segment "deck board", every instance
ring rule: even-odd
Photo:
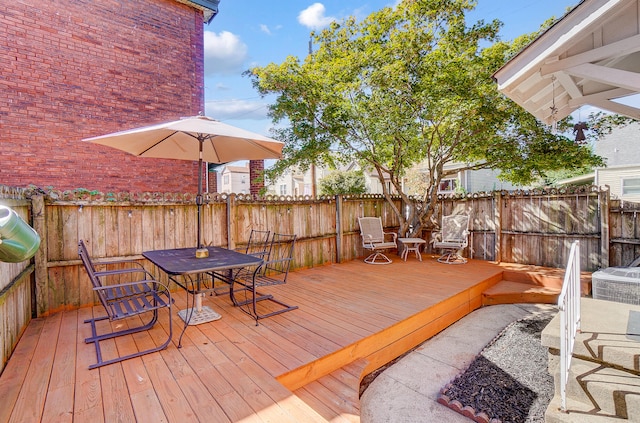
[[[366,265],[361,260],[292,272],[287,285],[264,289],[300,309],[259,321],[258,327],[253,319],[231,304],[228,295],[206,296],[203,303],[219,312],[224,318],[214,322],[188,327],[182,340],[182,348],[176,348],[183,322],[175,313],[187,305],[184,291],[174,291],[173,340],[166,350],[92,370],[86,368],[96,360],[93,345],[83,343],[90,334],[90,326],[84,320],[103,311],[97,306],[62,312],[30,323],[0,378],[0,421],[160,421],[184,423],[201,421],[296,422],[359,422],[358,387],[364,371],[394,358],[479,306],[478,297],[483,289],[496,282],[503,269],[492,263],[473,260],[463,266],[443,265],[426,256],[423,262],[395,260],[388,266]],[[117,354],[124,354],[161,344],[168,334],[169,316],[165,309],[151,331],[125,336],[103,343],[104,359]],[[104,321],[97,326],[102,330],[137,321],[112,323]]]
[[[9,421],[14,422],[37,421],[41,418],[48,390],[54,359],[55,347],[52,347],[52,339],[54,345],[59,333],[62,314],[58,314],[46,319],[24,381],[17,399],[14,411]]]
[[[24,385],[25,379],[42,331],[45,324],[45,319],[33,319],[28,326],[16,347],[0,378],[0,406],[0,422],[8,422],[17,403],[17,400]]]

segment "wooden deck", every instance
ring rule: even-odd
[[[221,320],[187,328],[180,350],[176,346],[182,323],[176,312],[185,306],[185,292],[176,292],[173,314],[174,343],[163,351],[93,370],[86,369],[95,359],[94,346],[83,343],[91,328],[82,322],[94,313],[103,315],[101,308],[84,308],[33,320],[26,330],[0,378],[0,422],[116,422],[239,422],[356,422],[360,420],[358,390],[361,377],[417,345],[481,305],[481,293],[502,279],[502,268],[489,262],[471,261],[465,265],[443,265],[425,255],[422,263],[410,256],[406,263],[394,256],[394,263],[384,266],[366,265],[361,260],[290,273],[288,285],[269,289],[278,298],[299,306],[297,310],[260,321],[259,326],[248,316],[232,306],[227,295],[206,297],[204,303],[222,314]],[[104,348],[105,354],[116,349],[123,354],[162,340],[170,317],[165,311],[160,322],[151,331],[119,338]]]

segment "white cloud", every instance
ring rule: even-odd
[[[269,119],[267,115],[268,111],[267,103],[257,101],[239,100],[230,100],[212,101],[214,100],[205,102],[205,113],[206,115],[222,121],[231,120],[258,120]]]
[[[298,18],[298,22],[303,25],[311,29],[320,29],[329,25],[331,22],[337,20],[333,17],[329,16],[325,16],[325,6],[321,3],[315,3],[310,6],[299,13]]]
[[[271,35],[271,32],[269,28],[266,24],[260,24],[260,30],[266,34],[269,35]]]
[[[237,35],[227,31],[223,31],[218,34],[210,31],[204,31],[204,63],[205,75],[220,74],[234,74],[244,72],[243,65],[247,58],[247,46],[240,39]]]

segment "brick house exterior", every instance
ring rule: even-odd
[[[25,3],[11,0],[0,0],[0,92],[3,100],[0,104],[0,184],[17,187],[33,185],[63,190],[79,188],[103,191],[131,191],[196,192],[197,162],[138,158],[114,149],[80,141],[85,138],[196,114],[204,110],[203,36],[205,13],[196,3],[180,0],[143,0],[132,2],[114,2],[106,0],[56,0]]]

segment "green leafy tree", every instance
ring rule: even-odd
[[[320,195],[327,195],[350,194],[362,194],[366,192],[366,187],[364,175],[362,171],[345,171],[335,170],[319,181]]]
[[[463,164],[463,169],[491,168],[500,169],[504,178],[517,183],[526,183],[540,178],[546,171],[564,168],[576,168],[601,162],[587,149],[567,137],[551,133],[548,128],[499,92],[491,75],[532,37],[521,37],[513,43],[497,42],[500,21],[466,23],[464,14],[476,5],[469,0],[405,0],[394,8],[385,8],[358,22],[352,17],[312,36],[318,49],[301,63],[296,57],[289,57],[282,63],[253,68],[248,72],[256,89],[263,95],[276,95],[269,111],[274,123],[285,123],[273,136],[285,141],[284,156],[270,171],[274,176],[293,165],[308,167],[313,163],[335,165],[337,161],[355,160],[364,168],[373,170],[382,182],[388,177],[395,190],[391,193],[383,182],[383,193],[400,221],[399,233],[405,234],[413,224],[413,234],[418,234],[423,225],[428,225],[437,199],[437,186],[446,175],[443,165],[454,162]],[[402,192],[402,180],[408,170],[419,162],[428,172],[424,192],[411,197]],[[409,206],[407,215],[392,200],[395,193]]]

